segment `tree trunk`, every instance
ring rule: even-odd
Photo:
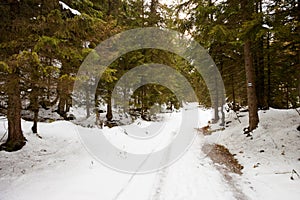
[[[215,90],[216,91],[214,101],[214,118],[213,123],[217,123],[219,120],[220,119],[219,114],[219,99],[218,88],[217,81],[215,78],[216,82],[215,80],[216,85],[214,86],[216,87]]]
[[[258,101],[258,105],[260,109],[264,109],[266,108],[265,99],[265,86],[264,81],[265,77],[264,70],[264,59],[263,42],[263,38],[264,37],[260,38],[258,42],[257,61],[257,67],[256,90],[257,88],[256,92]]]
[[[58,107],[58,111],[57,111],[59,115],[65,118],[66,116],[65,108],[66,106],[66,98],[65,100],[64,95],[60,94],[59,97],[60,95]]]
[[[113,117],[112,110],[111,97],[110,95],[107,101],[107,114],[106,115],[107,121],[111,121]]]
[[[249,123],[248,132],[250,132],[256,128],[259,122],[257,103],[256,88],[255,81],[256,83],[255,74],[255,70],[253,64],[253,58],[251,50],[251,42],[250,35],[245,35],[244,42],[244,54],[245,70],[246,74],[247,90],[247,99],[249,114]],[[243,22],[248,22],[246,21],[252,20],[252,16],[254,11],[254,1],[252,0],[242,0],[241,3],[241,9],[243,20]]]
[[[285,90],[286,88],[285,92],[286,90],[285,96],[286,94],[286,109],[289,109],[289,87],[288,83],[286,83],[286,87]]]
[[[300,100],[300,52],[298,49],[298,96]],[[300,33],[300,27],[299,23],[300,19],[300,0],[298,0],[297,3],[297,15],[298,23],[297,30],[299,36]]]
[[[72,99],[69,93],[69,91],[67,87],[70,87],[66,84],[68,84],[70,83],[58,83],[61,84],[65,84],[67,85],[61,87],[63,87],[62,89],[59,85],[58,88],[58,94],[59,98],[58,109],[58,114],[64,118],[68,117],[67,116],[67,111],[68,113],[72,104]]]
[[[253,64],[253,60],[251,52],[251,44],[250,40],[246,40],[244,46],[244,54],[245,66],[247,85],[247,97],[249,113],[249,126],[248,131],[250,131],[254,130],[257,126],[259,122],[259,119],[257,111],[258,111],[257,106],[257,100],[255,88],[255,74]]]
[[[16,151],[21,149],[26,143],[26,139],[23,134],[22,132],[21,125],[21,104],[20,93],[19,78],[17,72],[13,72],[8,75],[7,80],[7,84],[8,106],[7,110],[8,126],[8,137],[5,143],[1,145],[1,149],[7,151]]]
[[[271,63],[270,54],[270,32],[268,32],[267,35],[267,72],[268,78],[267,82],[268,86],[267,101],[267,107],[269,108],[271,105],[271,66],[270,61]]]
[[[90,98],[89,90],[90,89],[86,88],[86,95],[85,93],[86,97],[85,95],[86,101],[86,118],[89,118],[90,116],[90,101],[89,96]]]
[[[32,80],[31,86],[31,90],[32,88],[30,95],[30,108],[32,112],[33,110],[34,115],[33,120],[32,132],[36,134],[37,134],[38,131],[37,130],[38,117],[39,107],[39,98],[40,92],[38,82],[39,84],[39,79],[38,68],[37,65],[31,75],[31,82]]]
[[[36,134],[38,133],[37,129],[38,115],[38,110],[35,110],[34,113],[33,124],[32,128],[32,132]]]
[[[222,95],[222,99],[221,112],[221,122],[220,126],[225,126],[225,117],[224,108],[225,100],[223,96]]]
[[[231,74],[231,82],[232,96],[233,105],[232,106],[233,111],[236,111],[236,104],[235,91],[234,86],[235,82],[233,76],[233,74]]]
[[[258,102],[258,107],[261,109],[266,109],[265,94],[265,83],[264,85],[265,80],[264,65],[265,67],[264,56],[264,36],[262,36],[258,39],[257,43],[256,58],[256,70],[257,74],[256,83],[256,91]],[[262,1],[260,0],[257,2],[256,3],[256,13],[258,14],[263,12],[262,5]]]
[[[35,92],[38,92],[33,90],[36,90],[34,87],[32,91],[33,92],[32,95],[33,97],[31,99],[31,110],[32,110],[34,114],[33,121],[32,132],[37,134],[38,133],[37,131],[37,127],[38,117],[39,107],[38,96],[36,95],[39,95]]]

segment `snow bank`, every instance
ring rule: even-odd
[[[227,147],[237,158],[244,167],[243,172],[242,181],[249,183],[243,185],[245,192],[250,195],[251,199],[286,199],[293,200],[300,199],[300,177],[294,174],[294,180],[290,180],[291,174],[293,169],[300,173],[300,132],[296,129],[300,122],[300,118],[298,114],[295,110],[283,110],[272,109],[265,111],[259,111],[260,122],[258,128],[252,133],[252,137],[245,137],[242,130],[248,125],[248,113],[243,112],[238,114],[242,123],[237,122],[235,113],[231,112],[227,114],[227,121],[231,121],[226,129],[219,134],[215,132],[211,137],[219,136],[218,143]]]

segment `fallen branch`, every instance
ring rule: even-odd
[[[275,174],[288,174],[292,172],[287,171],[289,172],[275,172]]]
[[[39,138],[42,139],[42,136],[37,133],[34,134]]]

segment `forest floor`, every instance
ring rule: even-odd
[[[230,112],[226,114],[226,126],[224,131],[217,125],[211,125],[210,129],[212,134],[203,134],[198,128],[206,126],[211,117],[211,111],[193,107],[199,110],[201,122],[195,127],[191,127],[191,131],[195,135],[195,139],[190,147],[180,159],[170,166],[159,171],[145,174],[134,174],[122,173],[111,169],[96,161],[94,157],[85,148],[77,132],[78,128],[96,132],[98,128],[84,128],[67,121],[58,121],[50,123],[39,123],[39,133],[42,139],[31,133],[32,122],[22,121],[23,131],[28,141],[26,145],[22,150],[12,153],[0,152],[0,200],[33,200],[37,199],[52,200],[68,199],[77,200],[93,199],[114,200],[197,200],[201,199],[224,200],[237,199],[241,200],[278,199],[300,200],[300,178],[296,173],[300,174],[300,132],[296,129],[300,122],[300,118],[296,110],[279,110],[273,109],[259,112],[260,122],[258,129],[253,132],[251,137],[246,137],[242,130],[246,127],[248,119],[246,111],[238,114],[241,124],[237,119],[236,113]],[[180,112],[166,114],[168,122],[165,128],[169,131],[174,131],[178,125]],[[125,137],[118,127],[110,128],[104,127],[103,132],[117,138]],[[6,117],[0,118],[0,139],[4,135],[7,125]],[[148,126],[148,122],[137,120],[134,125]],[[116,145],[120,145],[120,140],[116,140]],[[207,153],[205,147],[210,149]]]

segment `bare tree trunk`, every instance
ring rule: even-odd
[[[7,78],[7,84],[8,106],[7,110],[8,126],[8,137],[5,143],[1,145],[1,149],[5,150],[6,151],[16,151],[21,149],[26,143],[26,139],[23,134],[22,132],[21,125],[21,105],[20,92],[19,79],[18,75],[15,71],[11,73],[10,73]]]
[[[107,101],[107,114],[106,115],[107,121],[111,121],[113,117],[112,110],[111,96],[110,95]]]
[[[86,99],[86,118],[89,118],[90,116],[90,98],[89,100],[90,97],[89,88],[86,88],[86,95],[85,93],[86,97],[85,95]]]
[[[36,88],[33,88],[32,91],[34,93],[30,94],[32,95],[31,102],[31,110],[32,110],[34,114],[33,121],[32,132],[37,134],[38,133],[37,129],[38,115],[39,109],[39,105],[37,93]]]
[[[38,110],[36,111],[34,111],[34,116],[33,121],[32,132],[36,134],[38,133],[37,129],[38,115]]]
[[[298,96],[300,100],[300,51],[298,51]],[[300,0],[298,0],[297,3],[297,12],[298,22],[299,24],[300,16]],[[298,25],[297,30],[298,34],[300,34],[300,25]]]
[[[37,65],[34,69],[34,70],[31,75],[31,82],[32,80],[31,86],[31,90],[32,88],[30,95],[30,108],[32,112],[33,110],[34,115],[33,120],[32,132],[36,134],[38,133],[37,128],[38,117],[39,107],[39,91],[40,93],[38,82],[39,84],[39,79],[38,68]]]
[[[245,70],[246,74],[247,90],[247,99],[249,114],[249,123],[248,132],[250,132],[256,128],[257,128],[259,121],[257,103],[256,88],[255,81],[256,83],[255,74],[255,70],[253,64],[253,58],[251,50],[251,45],[252,47],[250,35],[246,35],[244,39],[244,54]],[[252,20],[252,16],[254,11],[254,1],[252,0],[242,0],[241,3],[241,8],[243,20],[245,22],[247,21]]]
[[[231,82],[232,96],[233,106],[232,108],[235,112],[236,110],[236,106],[235,91],[234,86],[235,82],[233,76],[233,74],[231,74]]]
[[[265,65],[264,58],[264,36],[261,36],[256,43],[257,46],[255,47],[257,48],[255,56],[256,58],[256,91],[258,103],[258,107],[261,109],[266,109],[265,92],[265,76],[264,69]],[[263,12],[262,4],[262,0],[260,0],[254,4],[256,4],[256,13],[258,14]]]
[[[61,80],[58,84],[57,93],[59,98],[58,109],[58,114],[65,118],[67,117],[67,111],[68,113],[72,104],[72,99],[70,93],[70,81],[66,80]]]
[[[260,38],[258,42],[257,61],[257,69],[256,88],[258,103],[258,105],[260,109],[264,109],[266,108],[265,99],[265,86],[264,81],[265,77],[264,70],[264,57],[263,42],[263,38],[264,37]]]
[[[63,94],[59,94],[59,98],[58,111],[57,111],[59,115],[65,118],[66,116],[65,108],[66,106],[66,100]]]
[[[253,64],[253,60],[251,52],[251,44],[250,40],[246,40],[244,46],[244,51],[245,67],[247,83],[247,97],[249,113],[249,126],[248,131],[250,131],[254,130],[257,126],[259,122],[256,93],[255,88],[255,74]]]
[[[268,50],[267,55],[267,70],[268,78],[267,82],[268,86],[267,101],[267,107],[269,108],[271,105],[271,66],[270,61],[271,63],[270,54],[270,32],[268,32],[267,39],[267,52]]]
[[[219,120],[220,119],[219,114],[219,98],[218,89],[217,80],[214,82],[216,83],[215,88],[216,86],[215,91],[216,91],[214,101],[214,118],[213,123],[217,123]]]
[[[286,84],[286,89],[285,87],[286,91],[285,89],[286,93],[285,94],[286,96],[286,109],[289,109],[289,101],[290,103],[289,98],[289,86],[290,85]]]
[[[221,113],[221,124],[219,125],[224,126],[225,126],[225,117],[224,108],[225,100],[223,96],[222,97]]]

